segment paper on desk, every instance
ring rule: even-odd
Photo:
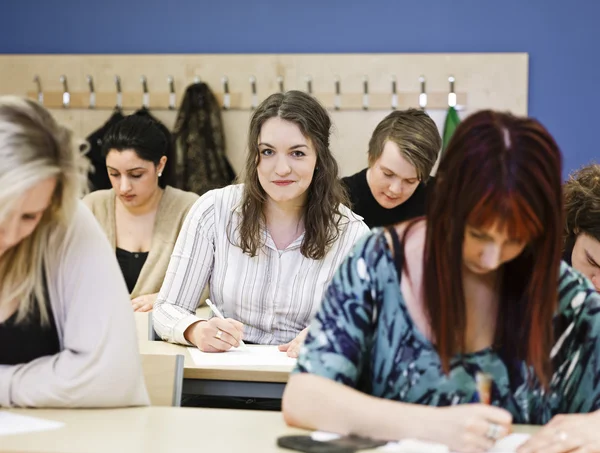
[[[414,439],[407,439],[397,442],[390,442],[384,446],[378,448],[377,451],[393,453],[449,453],[450,451],[448,447],[442,444],[426,442]],[[517,448],[525,442],[531,436],[528,434],[514,433],[498,441],[494,447],[488,453],[512,453],[516,452]],[[313,440],[325,442],[339,438],[341,435],[325,432],[317,431],[310,434]]]
[[[18,434],[39,431],[43,431],[57,429],[63,427],[65,423],[52,421],[26,416],[14,414],[7,412],[0,412],[0,435]]]
[[[246,347],[232,349],[226,352],[220,353],[205,353],[194,347],[190,347],[189,351],[194,362],[198,366],[225,366],[229,367],[242,366],[283,366],[293,368],[296,363],[296,359],[289,358],[285,352],[279,351],[277,346],[261,345],[246,345]]]

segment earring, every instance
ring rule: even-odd
[[[159,172],[158,175],[158,177],[161,177],[162,176],[162,172]]]

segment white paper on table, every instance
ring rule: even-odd
[[[26,416],[14,414],[7,412],[0,412],[0,436],[3,435],[18,434],[39,431],[43,431],[57,429],[63,427],[65,423],[52,421]]]
[[[406,439],[398,442],[389,442],[384,446],[378,448],[375,450],[389,453],[450,453],[449,448],[443,444],[426,442],[414,439]],[[498,441],[494,447],[488,453],[512,453],[516,452],[517,448],[530,438],[529,434],[514,433]],[[319,431],[315,431],[310,435],[313,440],[325,442],[342,437],[337,434]]]
[[[290,372],[296,363],[296,359],[288,357],[286,353],[279,351],[277,346],[263,345],[247,345],[244,347],[237,348],[221,353],[205,353],[194,347],[188,348],[194,363],[198,366],[225,366],[229,367],[242,366],[281,366],[290,367]]]

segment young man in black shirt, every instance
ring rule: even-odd
[[[391,113],[378,124],[369,142],[368,159],[369,167],[356,174],[342,179],[347,190],[353,211],[364,218],[365,223],[370,227],[390,225],[424,215],[427,189],[426,185],[432,185],[433,179],[429,175],[438,157],[442,144],[441,137],[433,120],[423,110],[409,109]]]

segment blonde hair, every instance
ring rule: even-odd
[[[82,143],[75,144],[70,130],[58,124],[46,109],[33,101],[12,96],[0,96],[0,183],[0,224],[10,215],[16,200],[26,191],[42,180],[52,177],[56,178],[56,187],[49,206],[33,233],[5,252],[0,258],[0,306],[19,300],[16,322],[24,321],[38,303],[42,324],[48,324],[44,269],[44,262],[53,244],[62,239],[72,219],[79,199],[85,191],[89,163],[82,154],[88,147]]]

